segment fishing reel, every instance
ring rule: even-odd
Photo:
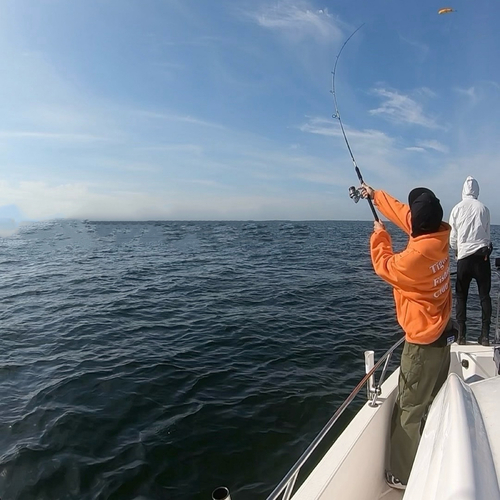
[[[359,190],[355,186],[351,186],[350,188],[349,186],[349,195],[352,200],[356,203],[358,203],[361,198],[361,194]]]

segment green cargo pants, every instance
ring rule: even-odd
[[[398,394],[392,416],[390,447],[390,472],[404,484],[407,484],[420,439],[424,417],[434,398],[445,381],[449,370],[450,360],[450,346],[440,347],[429,345],[419,345],[405,342],[402,354],[398,387]]]

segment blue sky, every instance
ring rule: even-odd
[[[291,0],[1,0],[0,5],[0,217],[37,220],[58,217],[118,220],[165,219],[371,219],[366,201],[355,205],[348,197],[348,186],[358,183],[336,119],[332,119],[331,72],[340,46],[355,28],[366,23],[346,46],[337,67],[336,86],[339,108],[355,158],[367,182],[404,200],[411,188],[422,185],[432,188],[442,200],[446,217],[459,198],[466,175],[476,176],[481,188],[480,199],[491,208],[492,222],[500,224],[500,198],[497,193],[500,161],[500,37],[498,30],[500,3],[496,0],[417,1]],[[458,12],[439,16],[440,7],[453,7]]]

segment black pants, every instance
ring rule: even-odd
[[[492,305],[490,296],[491,282],[491,268],[490,261],[488,256],[474,254],[457,261],[456,295],[457,299],[456,308],[456,316],[457,322],[465,324],[466,320],[466,307],[470,283],[474,278],[477,283],[482,313],[482,321],[483,325],[490,325],[492,312]]]

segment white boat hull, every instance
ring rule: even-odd
[[[384,479],[388,449],[391,415],[397,391],[399,368],[385,382],[376,407],[365,404],[306,479],[293,496],[291,500],[398,500],[402,498],[408,500],[500,500],[499,483],[496,471],[500,469],[500,418],[493,420],[493,415],[500,416],[500,379],[497,366],[493,358],[493,348],[474,344],[462,346],[454,344],[451,351],[450,376],[432,406],[406,492],[395,490],[387,486]],[[483,397],[485,403],[474,406],[475,397],[467,397],[468,393],[482,392],[479,385],[489,383],[488,391],[493,391],[493,385],[498,388],[498,395],[492,397],[499,403],[488,409],[488,425],[481,425],[481,410],[486,411],[488,397]],[[450,417],[445,423],[444,412]],[[491,445],[493,439],[499,444]],[[450,482],[457,485],[451,489]],[[471,436],[469,429],[474,429]]]

